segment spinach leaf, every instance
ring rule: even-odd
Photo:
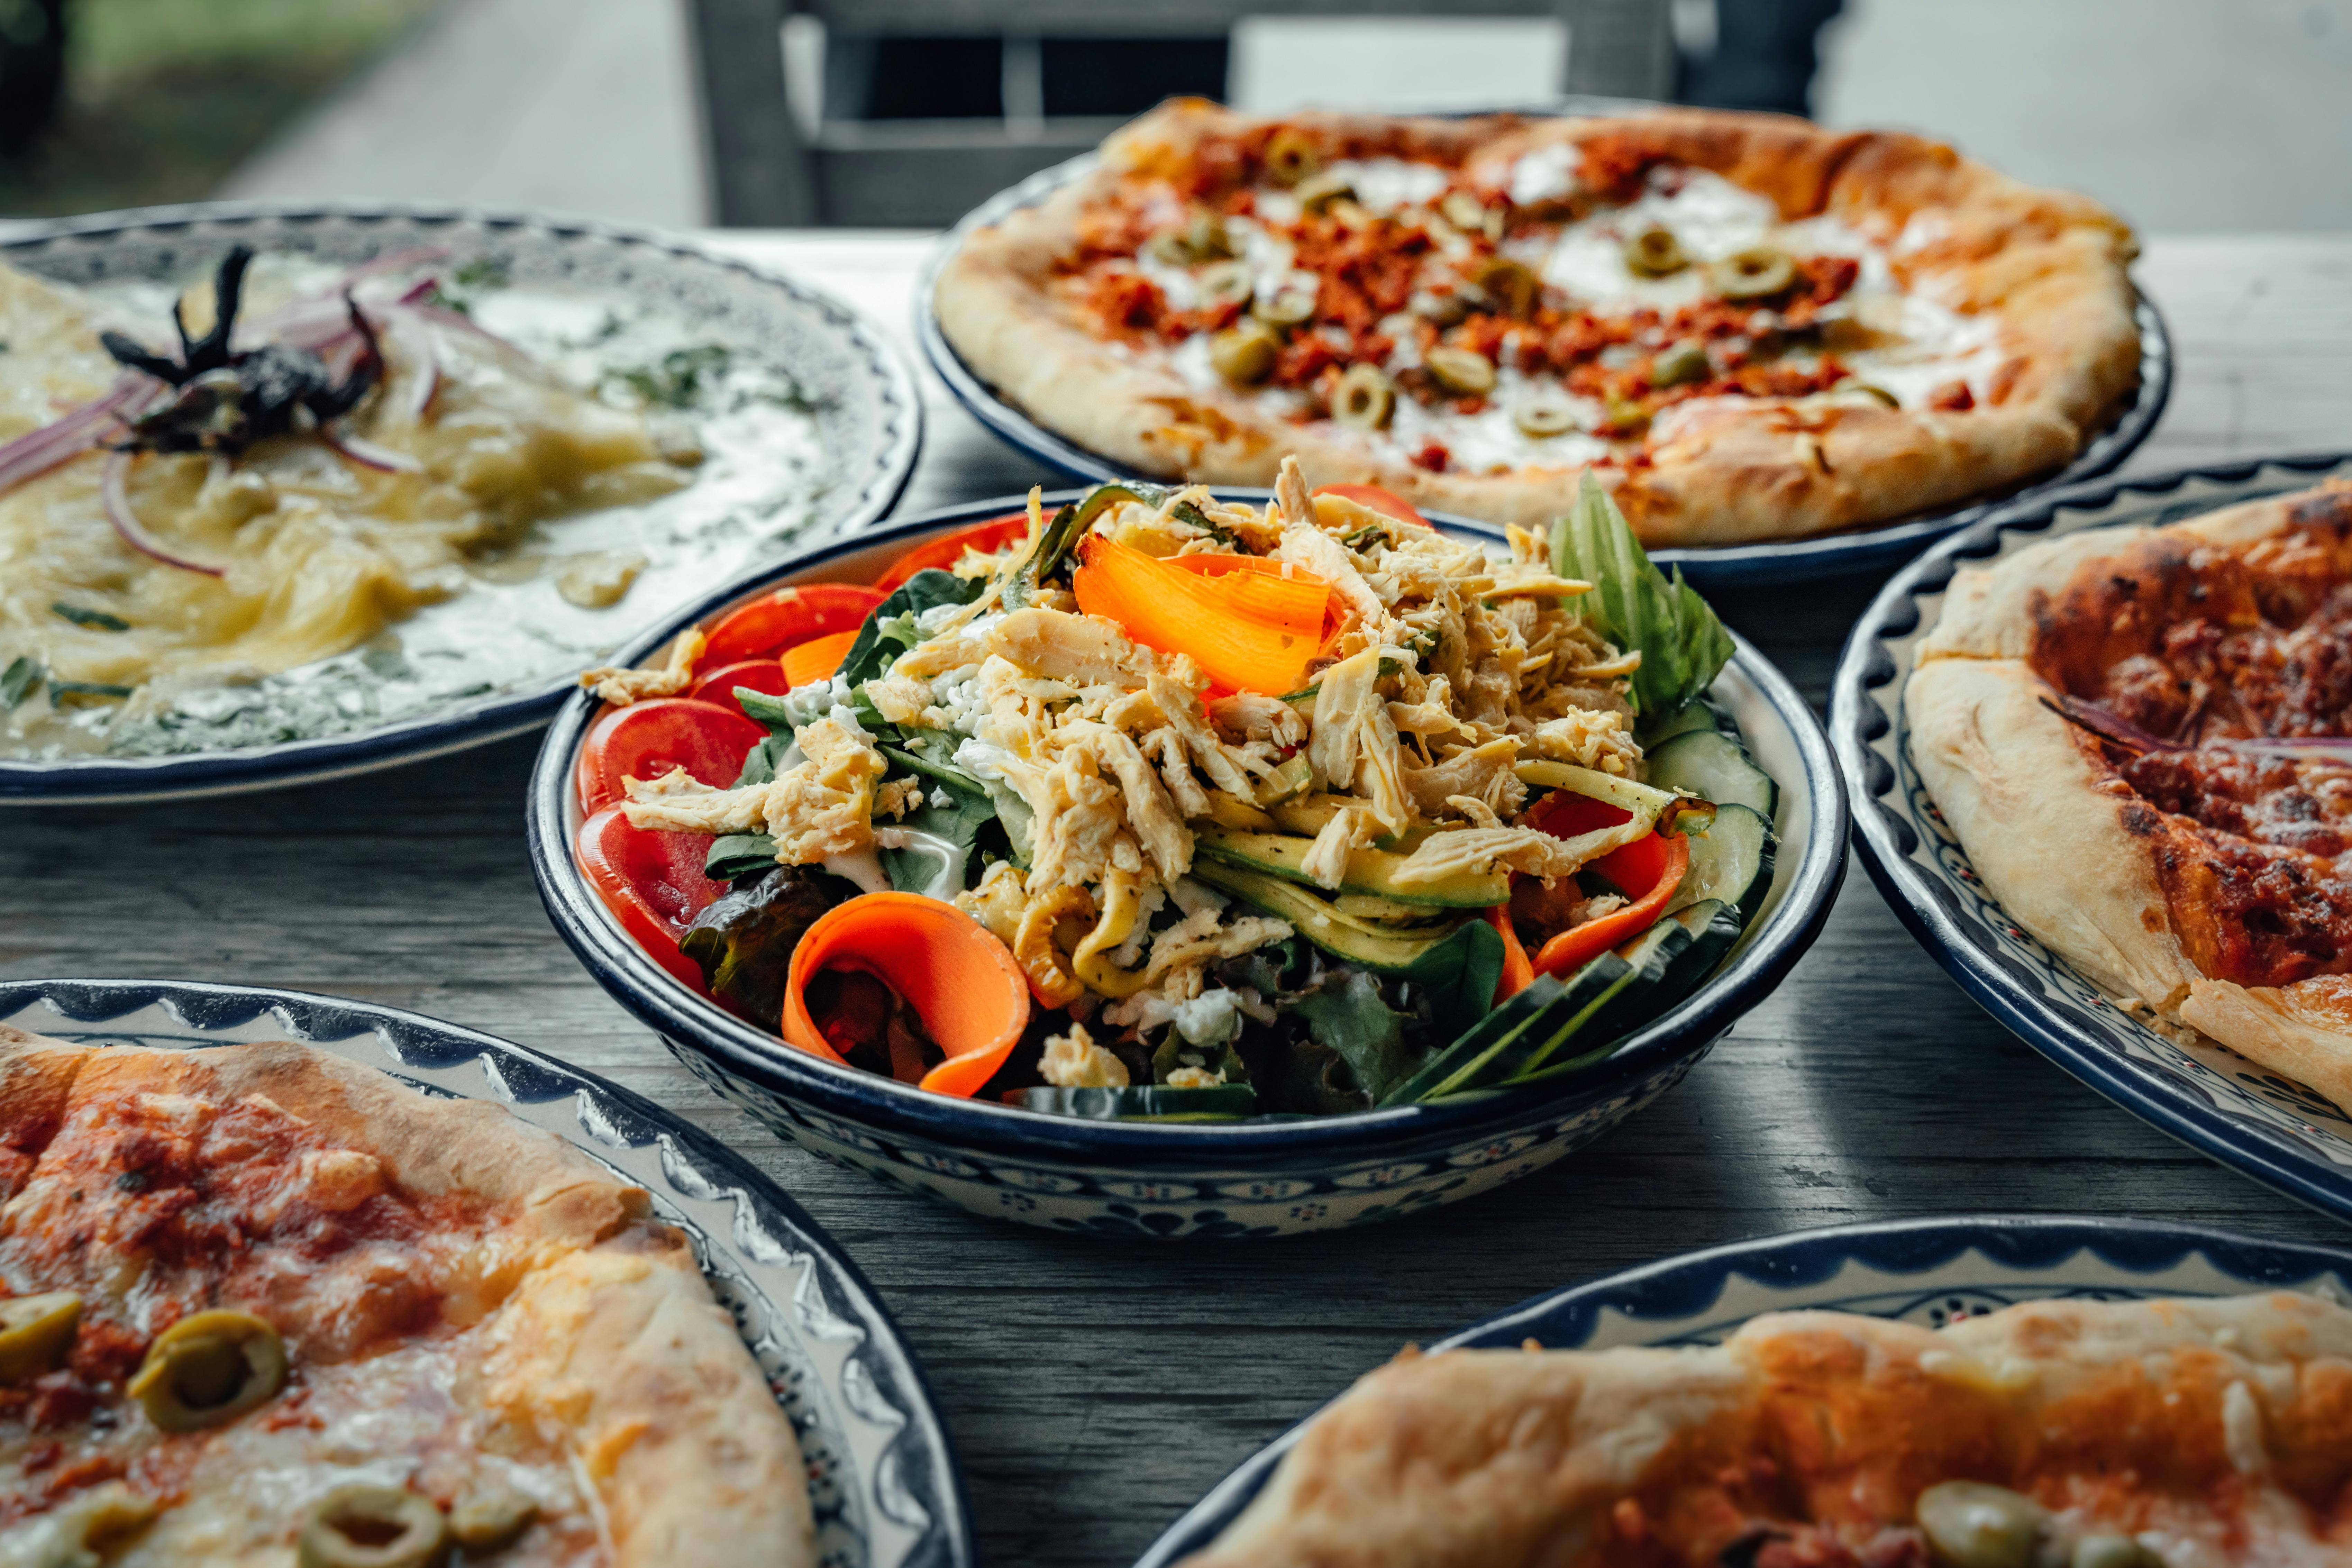
[[[1705,692],[1734,651],[1733,639],[1704,599],[1685,583],[1678,566],[1671,583],[1651,563],[1623,516],[1587,468],[1574,507],[1553,527],[1553,571],[1559,576],[1593,582],[1594,591],[1576,603],[1585,621],[1621,649],[1639,651],[1643,658],[1630,683],[1634,708],[1644,718],[1662,717]]]
[[[1443,1021],[1442,1034],[1450,1040],[1479,1020],[1491,1009],[1494,993],[1502,974],[1504,953],[1501,935],[1482,919],[1471,919],[1392,978],[1406,982],[1412,988],[1406,993],[1417,1009],[1425,1006],[1430,1019]]]
[[[919,639],[914,618],[940,605],[971,604],[987,588],[986,579],[962,579],[938,568],[919,571],[871,611],[833,679],[851,689],[885,673],[890,664]]]
[[[1363,971],[1335,972],[1319,989],[1298,998],[1291,1009],[1306,1021],[1312,1039],[1344,1059],[1358,1086],[1376,1102],[1389,1089],[1410,1075],[1423,1055],[1407,1044],[1408,1016],[1393,1011],[1383,1002],[1378,980]]]
[[[734,881],[776,868],[776,846],[772,837],[763,833],[724,835],[714,839],[706,857],[705,875],[714,881]]]
[[[775,696],[740,686],[733,693],[746,715],[769,728],[772,732],[772,739],[782,739],[789,744],[789,738],[796,727],[794,709],[789,705],[786,698]],[[752,779],[747,777],[739,783],[767,783],[769,778]]]
[[[13,661],[0,676],[0,703],[12,710],[18,706],[42,680],[45,673],[44,666],[29,656],[21,656]]]
[[[923,802],[894,826],[933,835],[955,846],[963,880],[968,883],[971,857],[981,833],[997,815],[986,791],[939,781],[927,791]],[[939,874],[939,853],[930,849],[905,847],[878,849],[877,858],[894,890],[923,892]],[[938,804],[941,794],[949,797],[946,805]]]
[[[919,737],[904,747],[884,744],[879,747],[886,758],[906,770],[950,785],[961,792],[986,794],[986,786],[981,780],[952,763],[938,761],[921,753],[917,748],[925,744]]]
[[[50,606],[53,613],[84,628],[121,632],[131,629],[129,622],[110,613],[56,601]]]

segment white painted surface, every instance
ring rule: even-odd
[[[1848,0],[1848,14],[1830,28],[1817,106],[1830,123],[1925,129],[2017,178],[2089,192],[2145,229],[2168,233],[2346,230],[2352,219],[2352,0]]]
[[[412,42],[239,171],[220,193],[223,196],[275,199],[391,199],[579,213],[621,221],[676,226],[702,222],[706,209],[684,9],[677,0],[454,0]]]
[[[1228,96],[1236,106],[1254,112],[1277,113],[1308,107],[1359,110],[1462,108],[1503,103],[1528,103],[1558,96],[1565,80],[1567,49],[1565,28],[1549,19],[1441,17],[1372,20],[1340,17],[1267,16],[1246,17],[1233,29]]]

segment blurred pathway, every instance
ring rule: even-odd
[[[277,199],[383,199],[560,211],[644,224],[688,226],[703,221],[705,210],[683,9],[677,0],[452,0],[407,47],[315,112],[236,174],[220,192],[223,196]]]

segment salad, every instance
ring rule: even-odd
[[[1729,634],[1681,577],[1663,577],[1593,479],[1548,538],[1513,529],[1506,549],[1444,535],[1398,497],[1366,486],[1307,487],[1290,460],[1265,508],[1141,482],[1103,484],[1048,516],[1041,504],[914,547],[874,584],[783,587],[677,638],[658,668],[595,669],[582,678],[606,703],[580,755],[578,864],[623,927],[677,980],[807,1054],[946,1093],[1068,1116],[1202,1120],[1334,1114],[1494,1092],[1575,1072],[1696,987],[1735,944],[1770,883],[1776,788],[1705,693],[1733,651]]]

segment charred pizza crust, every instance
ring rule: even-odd
[[[2155,808],[2116,773],[2098,743],[2051,707],[2063,689],[2087,691],[2126,660],[2144,656],[2167,629],[2192,616],[2245,623],[2281,605],[2305,611],[2352,578],[2352,489],[2336,485],[2220,510],[2174,525],[2089,530],[2020,551],[1991,566],[1956,574],[1937,625],[1922,644],[1903,699],[1913,763],[1990,891],[2014,920],[2131,1011],[2195,1031],[2352,1107],[2352,976],[2325,972],[2283,984],[2249,984],[2216,973],[2215,954],[2243,935],[2196,894],[2215,844],[2191,824]]]
[[[1903,281],[1967,314],[1995,313],[2004,357],[1991,404],[1963,412],[1888,408],[1855,400],[1710,399],[1683,406],[1643,449],[1594,465],[1650,547],[1790,538],[1877,522],[2019,481],[2069,461],[2137,383],[2139,349],[2126,266],[2137,248],[2129,229],[2086,198],[2026,187],[1932,142],[1898,133],[1836,132],[1778,116],[1679,110],[1604,120],[1405,120],[1310,113],[1287,120],[1333,146],[1456,160],[1496,184],[1520,153],[1605,132],[1670,161],[1714,172],[1775,202],[1784,220],[1827,213],[1894,247]],[[1264,125],[1200,100],[1175,100],[1112,137],[1100,171],[967,238],[939,276],[934,301],[943,333],[970,367],[1041,423],[1132,471],[1211,483],[1271,485],[1282,455],[1296,453],[1313,484],[1370,481],[1423,505],[1532,528],[1546,526],[1571,500],[1583,463],[1491,473],[1434,472],[1368,447],[1326,419],[1298,425],[1232,391],[1204,391],[1106,338],[1048,284],[1081,244],[1085,215],[1120,185],[1183,169],[1203,143]]]
[[[296,1370],[282,1414],[267,1405],[215,1432],[163,1439],[130,1473],[177,1479],[191,1491],[236,1471],[230,1434],[320,1423],[305,1368],[321,1384],[380,1368],[378,1398],[413,1405],[451,1396],[402,1383],[401,1354],[436,1341],[463,1344],[454,1420],[497,1448],[525,1440],[559,1455],[577,1489],[586,1547],[533,1552],[527,1535],[509,1560],[611,1563],[615,1568],[814,1563],[814,1524],[793,1432],[678,1232],[651,1220],[648,1196],[489,1102],[427,1098],[362,1066],[293,1042],[176,1051],[68,1045],[0,1026],[0,1276],[11,1295],[74,1288],[89,1297],[81,1331],[126,1337],[134,1358],[143,1335],[195,1309],[235,1306],[261,1315],[286,1338]],[[219,1164],[167,1191],[135,1165],[100,1182],[74,1140],[125,1106],[155,1118],[156,1134],[103,1127],[110,1152],[161,1161],[172,1134],[245,1116],[259,1129],[298,1128],[304,1153],[265,1183],[244,1165]],[[247,1562],[219,1533],[172,1528],[186,1500],[166,1508],[121,1562]],[[397,1205],[359,1247],[300,1246],[300,1238],[369,1209]],[[209,1158],[235,1161],[257,1142],[234,1129],[204,1145]],[[5,1507],[19,1521],[71,1495],[28,1510],[21,1495]],[[160,1222],[157,1203],[199,1224]],[[285,1268],[268,1254],[289,1236]],[[191,1252],[210,1237],[224,1256]]]
[[[2027,1303],[1933,1331],[1874,1318],[1813,1311],[1761,1316],[1718,1347],[1579,1352],[1470,1351],[1405,1356],[1370,1374],[1316,1417],[1243,1515],[1185,1568],[1314,1563],[1323,1568],[1686,1568],[1759,1560],[1764,1542],[1809,1540],[1843,1549],[1786,1556],[1787,1562],[1925,1563],[1927,1554],[1905,1538],[1919,1492],[1947,1479],[1986,1481],[2031,1495],[2077,1530],[2129,1532],[2182,1543],[2177,1561],[2322,1562],[2352,1540],[2352,1311],[2284,1293],[2215,1300]]]

